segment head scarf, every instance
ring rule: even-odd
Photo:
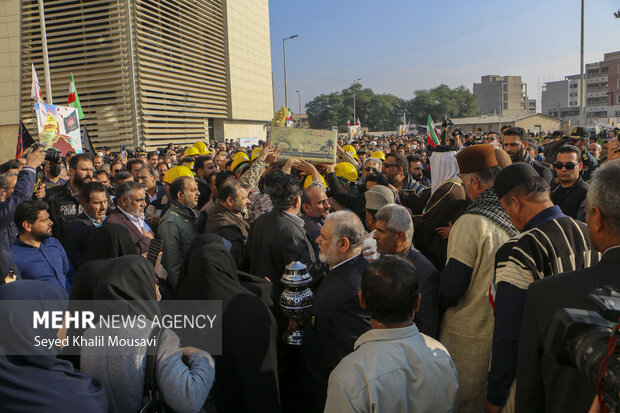
[[[81,261],[81,265],[93,260],[118,257],[131,254],[136,255],[137,251],[128,229],[121,225],[110,223],[101,226],[94,231],[87,245]]]
[[[177,299],[186,300],[222,300],[222,340],[223,355],[214,357],[217,366],[215,383],[212,394],[218,411],[279,411],[277,371],[277,354],[276,350],[277,330],[275,319],[263,301],[253,294],[241,284],[234,259],[220,238],[213,234],[205,234],[201,242],[206,244],[194,250],[189,257],[186,276],[177,293]],[[249,347],[245,344],[251,339],[253,345]],[[198,341],[193,345],[190,340],[189,345],[201,346]],[[243,393],[244,397],[238,397],[234,395]]]
[[[38,334],[47,338],[55,338],[55,332],[32,328],[32,314],[26,314],[5,300],[30,300],[39,302],[35,309],[41,311],[58,310],[66,308],[67,296],[65,290],[54,287],[45,282],[34,280],[20,280],[0,287],[0,328],[4,338],[10,334],[15,340],[13,345],[6,340],[0,340],[2,354],[14,352],[14,346],[19,346],[22,354],[27,350],[39,355],[0,355],[0,411],[25,412],[42,411],[56,413],[71,411],[78,412],[108,412],[108,404],[104,389],[98,382],[81,372],[74,369],[70,362],[58,358],[53,354],[59,349],[44,350],[40,347],[34,348],[35,343],[31,338]]]
[[[150,261],[138,255],[128,255],[110,261],[105,268],[105,276],[97,283],[94,293],[94,306],[96,314],[107,315],[115,314],[130,315],[143,315],[152,320],[154,316],[160,316],[155,289],[156,275]]]
[[[459,170],[456,155],[456,151],[450,151],[444,152],[434,151],[430,158],[431,182],[431,195],[445,182],[448,180],[457,178],[459,175]]]

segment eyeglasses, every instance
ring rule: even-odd
[[[577,165],[576,163],[572,162],[563,163],[561,162],[555,162],[553,165],[555,169],[561,170],[562,169],[565,167],[568,170],[573,170]]]
[[[396,164],[392,164],[384,163],[383,166],[385,168],[393,167],[397,167],[400,165]]]
[[[366,167],[363,169],[367,172],[372,172],[370,171],[377,172],[379,171],[377,170],[379,169],[370,167]]]
[[[116,173],[120,172],[122,170],[120,169],[113,169],[113,172]]]

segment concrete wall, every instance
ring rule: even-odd
[[[256,137],[265,141],[267,134],[266,129],[264,126],[265,122],[239,121],[231,121],[219,119],[214,119],[213,129],[214,131],[214,141],[218,142],[222,142],[226,139]]]
[[[230,84],[230,117],[235,120],[252,120],[266,122],[273,118],[273,103],[269,17],[269,9],[268,0],[254,0],[250,1],[236,0],[226,0],[226,27],[228,46],[228,65]]]
[[[0,112],[0,161],[3,162],[14,157],[17,138],[19,119],[19,85],[20,43],[19,0],[0,0],[0,57]]]

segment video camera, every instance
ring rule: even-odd
[[[442,117],[442,127],[445,128],[449,126],[453,125],[453,121],[446,116]]]
[[[565,308],[558,311],[555,315],[545,341],[545,348],[560,364],[577,367],[596,388],[602,401],[610,412],[618,411],[620,404],[619,394],[620,390],[620,349],[615,348],[619,334],[620,310],[620,291],[609,285],[592,291],[588,298],[596,307],[597,312],[578,309]]]
[[[45,150],[46,154],[45,157],[45,161],[56,164],[60,163],[62,156],[60,151],[54,148],[47,148],[49,149]],[[32,145],[32,151],[34,151],[39,148],[43,148],[44,146],[40,144],[36,143],[37,144]]]

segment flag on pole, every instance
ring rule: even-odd
[[[31,94],[31,98],[36,101],[43,101],[43,98],[41,90],[40,85],[34,64],[32,62],[32,75]]]
[[[355,125],[358,126],[362,125],[361,124],[360,119],[358,118]]]
[[[77,109],[78,115],[81,121],[84,117],[82,109],[77,91],[74,80],[73,73],[71,73],[71,79],[67,104]]]
[[[32,70],[31,98],[38,104],[38,112],[37,117],[41,127],[44,125],[45,119],[47,114],[43,97],[41,90],[39,81],[36,72],[33,62],[31,66]]]
[[[84,124],[83,127],[83,132],[81,136],[82,149],[82,153],[85,153],[90,156],[91,159],[93,159],[95,155],[94,147],[93,146],[88,133],[86,124]]]
[[[21,120],[20,121],[17,144],[15,159],[18,159],[22,157],[25,149],[29,147],[35,143],[34,140],[25,126]]]
[[[428,115],[427,124],[427,140],[428,144],[434,148],[438,145],[439,145],[438,133],[433,122],[430,114]]]

